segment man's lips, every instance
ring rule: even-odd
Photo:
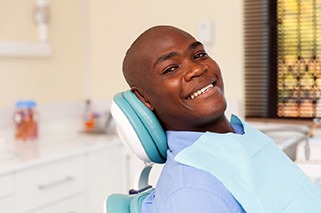
[[[202,94],[206,93],[208,91],[213,88],[216,84],[217,81],[214,81],[214,82],[194,92],[192,92],[194,93],[190,95],[189,98],[193,100],[194,99],[201,95]]]

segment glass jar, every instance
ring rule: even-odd
[[[36,102],[32,100],[21,100],[16,102],[16,108],[14,113],[15,133],[15,137],[17,140],[21,140],[25,141],[30,140],[34,140],[38,138],[38,114],[36,108]]]

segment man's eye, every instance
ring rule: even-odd
[[[206,52],[200,52],[202,53],[198,53],[194,56],[194,60],[195,59],[206,57],[208,56]]]
[[[179,66],[173,66],[166,68],[162,74],[167,74],[172,72]]]

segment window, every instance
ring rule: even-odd
[[[248,0],[244,0],[244,11],[245,77],[245,109],[246,117],[279,118],[306,118],[321,117],[321,102],[320,98],[321,86],[321,65],[320,61],[321,51],[321,0],[260,0],[254,1]]]

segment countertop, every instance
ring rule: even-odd
[[[0,175],[7,173],[25,169],[45,163],[61,159],[62,160],[69,157],[105,148],[112,148],[116,146],[121,146],[120,138],[116,134],[115,128],[108,129],[114,134],[108,134],[101,132],[99,134],[93,133],[85,133],[84,130],[83,118],[84,106],[82,102],[69,102],[71,103],[53,104],[44,105],[39,103],[38,110],[39,118],[38,116],[39,138],[35,141],[17,141],[14,137],[14,125],[12,119],[14,112],[14,108],[1,108],[0,113]],[[109,111],[110,100],[93,101],[95,110],[103,116]],[[105,120],[97,120],[102,123]],[[100,122],[98,126],[103,126]]]
[[[13,139],[9,140],[0,139],[0,175],[7,173],[25,169],[59,159],[62,159],[76,155],[82,154],[90,151],[97,150],[108,147],[120,146],[121,144],[119,137],[115,134],[110,135],[85,133],[81,131],[74,131],[72,132],[69,131],[65,132],[61,132],[54,134],[40,136],[37,141],[17,141]]]

